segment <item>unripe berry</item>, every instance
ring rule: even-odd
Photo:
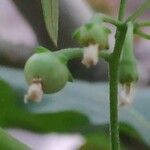
[[[42,51],[35,54],[29,58],[25,65],[24,74],[25,72],[25,77],[29,85],[30,85],[34,82],[32,81],[35,80],[39,79],[41,82],[43,92],[47,94],[48,93],[54,93],[60,90],[64,87],[68,80],[69,76],[69,71],[65,63],[61,62],[61,60],[51,52],[45,49],[46,50],[42,52]]]

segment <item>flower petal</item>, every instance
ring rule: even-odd
[[[119,96],[119,105],[122,106],[130,105],[133,101],[134,93],[134,87],[133,83],[126,83],[122,85],[122,89]]]
[[[32,84],[29,86],[27,94],[24,96],[24,102],[27,103],[29,99],[30,100],[31,100],[35,102],[40,102],[42,99],[43,93],[41,81],[40,79],[33,79]]]
[[[89,45],[89,46],[84,48],[83,59],[82,60],[82,64],[83,64],[88,68],[92,66],[92,65],[96,65],[98,62],[98,44],[94,44],[96,45]]]

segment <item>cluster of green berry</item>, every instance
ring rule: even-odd
[[[27,94],[25,97],[26,102],[29,99],[37,101],[40,101],[43,93],[53,93],[58,91],[62,89],[66,85],[67,81],[72,81],[72,77],[70,72],[67,67],[67,63],[69,59],[65,59],[64,53],[58,51],[57,54],[48,50],[48,49],[42,47],[38,47],[35,54],[29,58],[25,65],[25,76],[27,81],[30,86]],[[87,67],[97,64],[99,57],[99,52],[102,50],[107,50],[109,47],[108,37],[111,32],[109,28],[105,27],[105,25],[102,19],[96,15],[90,21],[90,22],[80,27],[74,32],[73,36],[76,41],[83,47],[83,56],[82,63]],[[120,82],[123,86],[123,90],[121,93],[120,98],[123,102],[122,105],[126,100],[126,102],[130,101],[132,93],[132,86],[134,82],[138,80],[138,75],[136,67],[136,61],[133,50],[133,24],[129,22],[127,26],[127,32],[123,48],[122,56],[121,57],[119,71],[118,73]],[[111,57],[111,52],[108,56]]]

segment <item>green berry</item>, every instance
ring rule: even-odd
[[[29,58],[25,65],[24,71],[25,75],[25,77],[29,85],[32,84],[33,80],[36,79],[41,79],[42,88],[43,92],[47,94],[50,93],[54,93],[62,89],[66,84],[68,80],[70,75],[67,66],[52,53],[52,52],[44,50],[45,51],[41,51],[41,47],[40,49],[39,47],[40,51]]]

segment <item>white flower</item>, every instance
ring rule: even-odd
[[[132,83],[126,83],[122,85],[122,89],[119,96],[119,105],[122,106],[130,105],[133,101],[134,93],[134,84]]]
[[[84,48],[83,59],[82,60],[82,64],[83,64],[88,68],[93,65],[96,65],[98,62],[98,46],[99,48],[98,44],[94,44],[93,46],[92,44],[90,45],[89,46]]]
[[[27,94],[24,96],[24,102],[27,103],[29,99],[30,100],[37,102],[40,102],[42,100],[43,92],[42,88],[41,79],[33,79],[32,84],[29,86]]]

